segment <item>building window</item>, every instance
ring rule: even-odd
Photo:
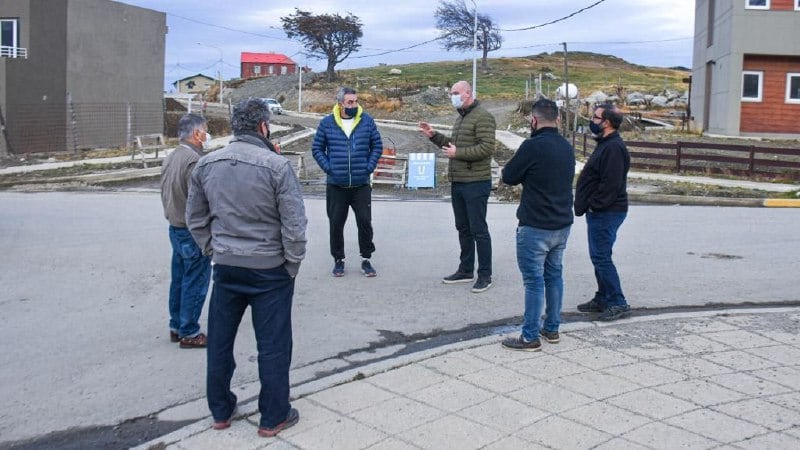
[[[763,72],[759,71],[744,71],[742,78],[742,101],[751,102],[758,102],[762,101],[763,81]]]
[[[274,74],[274,67],[273,65],[269,65],[268,68],[268,74],[270,75]]]
[[[795,0],[795,3],[794,8],[796,11],[800,11],[800,0]]]
[[[253,74],[255,75],[259,75],[261,72],[261,67],[260,65],[257,65],[253,66]]]
[[[800,103],[800,73],[787,73],[786,86],[786,103]]]
[[[19,36],[18,23],[18,19],[0,19],[0,50],[1,56],[8,57],[15,57],[19,46],[18,37]]]
[[[281,68],[281,74],[284,75],[288,73],[288,67],[284,65],[282,65]]]
[[[745,0],[745,9],[770,9],[770,0]]]

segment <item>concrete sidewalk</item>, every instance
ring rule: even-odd
[[[208,418],[136,448],[183,449],[448,449],[581,449],[711,448],[800,449],[800,308],[778,308],[643,316],[606,324],[591,322],[563,324],[560,344],[543,344],[543,350],[532,353],[508,351],[500,346],[500,335],[399,357],[292,388],[293,406],[300,411],[300,423],[272,438],[260,438],[256,433],[259,417],[256,406],[257,383],[239,388],[251,397],[239,404],[240,414],[228,430],[214,431]],[[202,401],[191,403],[194,408],[205,407]],[[171,411],[164,411],[158,418],[170,417]]]

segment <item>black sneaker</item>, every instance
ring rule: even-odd
[[[580,312],[602,312],[603,310],[602,306],[594,298],[588,302],[577,305],[577,310]]]
[[[472,293],[479,293],[483,292],[487,290],[492,286],[492,282],[491,278],[483,278],[479,277],[473,286],[471,290]]]
[[[335,263],[332,273],[333,277],[340,277],[344,276],[344,260],[336,260]]]
[[[474,278],[472,273],[467,273],[457,272],[453,274],[448,276],[447,276],[442,279],[443,283],[448,284],[452,284],[466,282],[472,282]]]
[[[505,348],[510,350],[521,351],[533,352],[541,350],[541,343],[539,339],[534,340],[529,342],[524,340],[521,335],[520,336],[506,339],[502,341],[501,345]]]
[[[555,344],[560,342],[560,336],[558,332],[551,332],[545,331],[540,329],[539,333],[547,342],[551,344]]]
[[[629,305],[623,305],[609,306],[597,316],[597,320],[604,321],[611,321],[627,317],[631,315],[630,309]]]
[[[361,269],[365,277],[375,277],[377,274],[376,270],[373,267],[368,259],[364,259],[361,264]]]

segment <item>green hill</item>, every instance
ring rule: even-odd
[[[653,94],[662,92],[667,89],[683,92],[689,88],[681,79],[689,76],[689,72],[678,68],[659,68],[636,65],[613,56],[582,52],[568,52],[569,81],[577,86],[583,97],[598,89],[608,94],[624,94],[636,91]],[[562,51],[522,57],[489,59],[490,70],[486,71],[480,70],[480,59],[478,63],[478,92],[480,97],[486,99],[518,99],[525,94],[526,80],[531,80],[543,73],[542,88],[545,94],[552,93],[564,80],[564,61]],[[394,65],[385,65],[367,68],[343,70],[338,72],[340,78],[335,84],[348,84],[356,86],[374,86],[383,91],[390,90],[409,92],[429,86],[441,86],[448,87],[456,81],[463,79],[472,81],[472,60]],[[398,69],[403,72],[398,75],[389,75],[390,69]],[[551,74],[554,78],[548,79],[545,74]]]

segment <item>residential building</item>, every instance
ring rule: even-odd
[[[0,5],[0,34],[2,41],[0,52],[0,123],[3,127],[0,136],[0,155],[71,151],[90,148],[126,146],[136,135],[163,132],[163,98],[166,22],[164,13],[107,0],[1,0]]]
[[[178,93],[192,93],[190,94],[202,93],[206,91],[210,88],[216,85],[218,86],[218,80],[202,74],[197,74],[195,75],[178,80],[173,83]]]
[[[696,0],[691,105],[694,129],[710,134],[742,136],[800,137],[800,20],[800,0]]]
[[[245,79],[250,78],[269,76],[292,74],[296,73],[297,69],[297,64],[285,55],[277,53],[263,53],[241,52],[241,78]]]

